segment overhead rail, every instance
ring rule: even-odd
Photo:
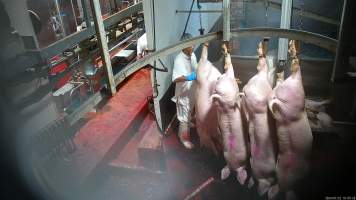
[[[180,50],[191,46],[198,45],[202,43],[211,41],[217,39],[221,39],[221,33],[219,32],[213,32],[215,33],[211,33],[204,35],[196,37],[180,42],[157,51],[147,55],[142,59],[130,64],[123,69],[122,71],[115,75],[115,82],[117,86],[120,83],[127,77],[136,71],[149,64],[157,60],[165,57]]]
[[[318,34],[310,32],[299,30],[290,29],[270,28],[243,28],[231,32],[231,36],[239,38],[244,37],[250,37],[254,36],[265,37],[270,37],[285,38],[303,41],[303,42],[313,44],[319,46],[332,52],[336,52],[337,40]],[[119,73],[114,76],[116,85],[117,85],[121,82],[127,77],[131,74],[140,69],[144,66],[151,63],[156,60],[163,58],[173,53],[190,46],[198,45],[202,43],[211,41],[217,39],[222,39],[222,35],[221,32],[215,32],[201,36],[200,36],[183,41],[162,49],[158,51],[154,52],[135,62],[128,65]]]
[[[304,17],[319,21],[330,24],[338,26],[340,25],[340,22],[338,20],[326,17],[316,13],[304,10],[303,13],[303,15]],[[282,6],[282,4],[278,2],[272,1],[268,1],[269,7],[280,10]],[[244,2],[254,3],[265,4],[265,0],[257,0],[252,1],[246,1]],[[295,7],[293,7],[293,11],[299,11],[302,9]]]
[[[334,59],[330,58],[315,57],[311,57],[303,55],[299,55],[299,59],[303,61],[312,62],[334,62]],[[231,57],[232,59],[247,60],[257,60],[259,59],[258,55],[252,55],[254,56],[248,55],[244,55],[232,54]]]
[[[76,45],[82,41],[95,34],[95,26],[91,26],[87,28],[72,34],[40,50],[41,55],[43,59],[49,59]],[[104,25],[104,27],[107,28],[124,19],[131,16],[131,15],[143,10],[142,2],[140,2],[136,4],[125,9],[110,16],[104,20],[103,19]]]
[[[323,35],[306,31],[300,30],[291,29],[273,28],[240,28],[242,29],[237,29],[232,31],[231,33],[232,37],[238,37],[236,38],[247,37],[251,37],[255,36],[264,37],[268,37],[285,38],[290,39],[299,40],[305,43],[310,43],[328,50],[335,53],[336,52],[337,40]]]

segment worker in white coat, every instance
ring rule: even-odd
[[[195,87],[194,80],[196,80],[197,59],[193,51],[193,47],[189,47],[184,49],[175,57],[173,71],[172,76],[172,80],[176,85],[175,91],[175,95],[172,99],[176,104],[177,112],[177,116],[179,123],[179,130],[178,135],[180,140],[184,146],[188,149],[192,149],[194,146],[190,139],[190,122],[192,111],[194,107],[195,91]],[[186,33],[182,36],[181,40],[185,40],[191,38],[192,34]]]
[[[137,59],[140,59],[144,57],[146,53],[147,47],[147,40],[146,33],[144,33],[137,41]]]

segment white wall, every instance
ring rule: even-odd
[[[176,10],[189,10],[192,2],[192,0],[143,0],[143,5],[148,43],[148,48],[153,48],[153,25],[155,25],[156,35],[156,50],[172,45],[178,42],[183,32],[188,15],[188,13],[185,14],[181,13],[176,13]],[[171,77],[174,57],[176,56],[178,52],[175,53],[162,60],[169,70],[168,73],[164,72],[157,72],[157,81],[160,86],[158,88],[159,95],[155,100],[155,109],[158,123],[162,129],[162,123],[159,106],[159,102],[160,100],[172,83],[171,82]],[[210,14],[202,13],[202,24],[206,34],[221,15],[220,13],[208,13]],[[198,29],[200,28],[199,19],[199,14],[193,12],[188,23],[187,31],[195,36],[199,35]],[[222,9],[222,4],[221,3],[202,3],[202,10],[209,10]],[[153,23],[153,13],[152,9],[153,1],[154,1],[154,9],[155,23]],[[193,9],[196,10],[197,6],[195,1]],[[157,61],[157,67],[162,67]]]

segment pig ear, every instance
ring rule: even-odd
[[[212,102],[217,101],[220,103],[223,103],[223,101],[222,97],[218,94],[215,94],[211,95],[211,98]]]
[[[243,92],[238,92],[240,93],[237,93],[236,97],[235,102],[239,109],[241,109],[241,102],[243,97],[244,99],[245,95]]]
[[[272,100],[268,102],[268,105],[269,109],[271,112],[274,118],[276,118],[276,107],[278,104],[276,99],[272,99]]]

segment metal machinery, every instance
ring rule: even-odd
[[[99,1],[75,0],[5,1],[0,1],[2,21],[1,41],[4,45],[1,54],[2,71],[1,76],[1,92],[2,100],[8,108],[23,125],[17,128],[25,139],[24,146],[31,146],[36,148],[47,155],[55,155],[64,156],[65,152],[71,151],[74,147],[71,141],[72,134],[68,129],[73,125],[88,111],[92,109],[102,98],[101,90],[108,86],[106,72],[100,52],[98,28],[94,22],[101,13],[105,30],[103,36],[108,47],[108,57],[111,61],[114,74],[123,70],[127,64],[134,61],[136,57],[136,41],[143,33],[144,25],[143,21],[142,2],[134,1],[100,0],[99,12],[94,11]],[[21,13],[20,17],[17,13]]]

